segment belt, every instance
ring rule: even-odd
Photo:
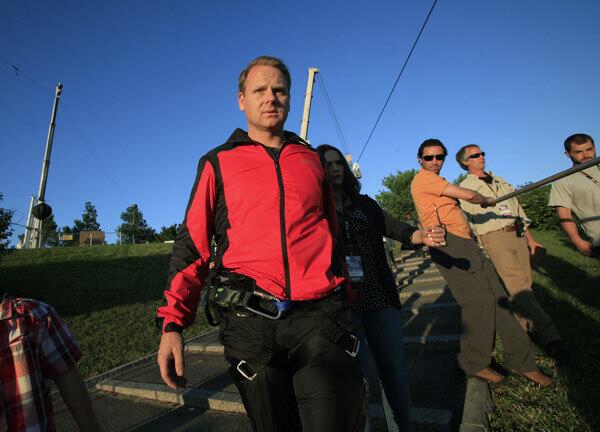
[[[511,224],[506,226],[499,229],[499,231],[509,232],[513,232],[516,231],[516,228],[514,223]]]
[[[295,301],[289,300],[281,300],[272,302],[279,311],[284,312],[288,311],[293,308],[309,307],[337,293],[341,293],[342,288],[341,284],[332,290],[327,293],[322,297],[315,299]]]

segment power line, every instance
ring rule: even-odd
[[[41,84],[30,76],[4,58],[0,56],[0,60],[4,63],[15,72],[15,75],[24,77],[35,85],[42,90],[52,96],[54,95],[54,92]]]
[[[360,154],[357,159],[357,163],[362,156],[375,130],[392,95],[406,67],[419,40],[422,33],[425,28],[432,13],[437,3],[437,0],[434,0],[430,10],[426,17],[416,38],[409,52],[390,92],[383,106],[371,131],[362,149]]]
[[[333,104],[329,96],[325,86],[324,80],[322,77],[322,73],[317,74],[317,78],[320,84],[320,88],[321,88],[330,114],[332,118],[337,133],[341,143],[346,153],[350,153],[345,141],[341,128],[333,107]]]
[[[92,141],[84,132],[83,128],[79,125],[73,116],[72,116],[68,107],[63,107],[64,113],[71,121],[81,136],[83,141],[95,158],[98,165],[104,172],[107,179],[118,189],[119,187],[117,182],[110,173],[108,169],[104,164],[99,156],[97,151],[91,143]],[[43,91],[54,97],[54,92],[44,86],[30,76],[1,56],[0,55],[0,60],[6,65],[14,71],[16,76],[23,76]]]

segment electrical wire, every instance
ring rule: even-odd
[[[41,84],[30,76],[4,58],[0,56],[0,60],[4,63],[15,72],[15,75],[24,77],[35,85],[42,90],[50,95],[54,95],[54,92]]]
[[[322,90],[326,104],[333,122],[342,146],[346,153],[350,153],[349,149],[347,145],[340,125],[334,109],[333,104],[329,95],[327,91],[323,77],[321,71],[317,75],[317,79],[320,85],[320,89]]]
[[[378,124],[399,81],[404,71],[421,36],[437,3],[437,0],[434,1],[410,50],[398,75],[391,90],[390,91],[386,100],[368,137],[357,159],[357,163],[360,160],[368,144],[369,143]]]
[[[69,108],[63,108],[65,114],[71,121],[81,136],[82,140],[90,152],[96,158],[97,166],[104,171],[105,178],[108,179],[117,190],[120,188],[118,183],[110,173],[110,171],[104,164],[99,156],[99,154],[91,143],[92,141],[86,134],[71,114]],[[3,63],[14,71],[16,76],[22,76],[24,77],[40,89],[49,95],[54,96],[55,92],[44,86],[24,72],[18,67],[0,55],[0,59]]]

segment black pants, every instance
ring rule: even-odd
[[[320,301],[314,301],[295,307],[283,318],[273,320],[252,314],[240,316],[233,311],[226,312],[220,329],[220,339],[225,348],[225,356],[231,365],[230,372],[238,389],[254,431],[293,431],[362,432],[366,418],[366,405],[363,382],[358,358],[352,357],[328,336],[332,325],[349,332],[352,328],[348,306],[344,304],[340,294],[333,294]],[[237,366],[242,359],[247,363],[241,369],[247,375],[257,374],[252,381],[238,371]]]
[[[477,373],[490,364],[496,329],[503,341],[505,365],[510,369],[526,372],[537,370],[531,343],[526,333],[518,323],[511,311],[505,289],[491,261],[485,257],[474,240],[467,239],[447,233],[447,245],[440,248],[430,248],[430,254],[453,295],[461,307],[462,323],[463,330],[461,338],[458,360],[460,367],[469,375]]]

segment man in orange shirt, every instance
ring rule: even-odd
[[[421,144],[418,151],[418,160],[422,168],[415,176],[411,184],[411,191],[422,227],[438,225],[446,228],[446,245],[430,248],[430,255],[462,309],[462,333],[458,362],[467,375],[479,378],[493,384],[501,382],[505,377],[493,369],[491,365],[495,333],[497,329],[503,343],[506,368],[521,374],[544,388],[554,382],[538,370],[529,338],[510,311],[505,290],[491,261],[485,257],[472,237],[468,223],[458,205],[457,198],[486,207],[492,199],[473,191],[452,185],[439,174],[448,152],[440,140],[428,139]]]

